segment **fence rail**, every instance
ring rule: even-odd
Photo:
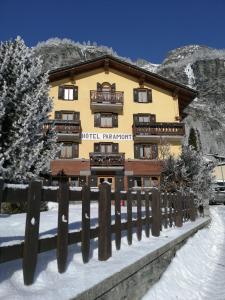
[[[99,190],[93,191],[90,186],[84,185],[80,190],[71,188],[68,183],[66,178],[62,177],[58,187],[49,187],[43,186],[41,181],[31,181],[29,185],[18,188],[14,186],[7,185],[0,181],[0,202],[27,202],[27,211],[24,243],[7,246],[0,246],[0,263],[20,258],[23,258],[23,273],[25,286],[33,283],[35,271],[39,253],[51,250],[56,249],[57,257],[58,271],[61,273],[65,272],[67,264],[68,245],[81,242],[81,250],[84,263],[88,263],[90,250],[90,240],[98,237],[98,256],[99,260],[106,260],[112,256],[112,233],[115,234],[116,249],[119,250],[121,246],[121,236],[122,231],[126,231],[128,244],[132,245],[133,232],[136,228],[137,239],[142,240],[143,229],[148,238],[151,232],[152,236],[159,236],[163,226],[165,228],[174,226],[181,227],[188,220],[194,221],[196,217],[196,210],[192,194],[170,193],[160,193],[156,188],[146,192],[136,191],[116,191],[112,194],[110,185],[105,182],[99,185]],[[40,204],[44,201],[49,201],[58,202],[58,226],[57,235],[49,238],[39,238]],[[82,205],[82,212],[81,231],[69,232],[68,224],[69,206],[70,201],[81,201]],[[91,229],[90,210],[92,201],[98,201],[98,226]],[[121,216],[121,200],[126,202],[126,221],[122,223]],[[111,224],[112,208],[114,206],[115,224]],[[133,212],[134,205],[137,211],[134,216]],[[141,211],[144,206],[144,213]]]

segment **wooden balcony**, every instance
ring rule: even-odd
[[[91,168],[103,169],[102,168],[110,169],[110,168],[114,169],[120,168],[118,169],[124,168],[125,160],[125,154],[123,153],[104,153],[94,152],[89,154],[90,158],[90,164]]]
[[[81,128],[80,121],[76,120],[75,121],[59,120],[49,120],[49,121],[45,123],[43,129],[45,133],[50,127],[55,126],[55,129],[57,133],[58,139],[58,141],[70,141],[72,142],[79,141],[81,136]]]
[[[123,110],[124,97],[124,93],[119,91],[113,92],[106,92],[91,90],[90,93],[90,106],[93,111],[105,111],[118,112]]]
[[[149,141],[156,142],[163,138],[167,139],[169,141],[181,141],[183,137],[185,134],[185,127],[184,123],[169,123],[165,122],[161,123],[161,122],[148,123],[140,122],[136,122],[133,126],[133,132],[134,140],[145,141]]]

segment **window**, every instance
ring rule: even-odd
[[[112,144],[100,144],[100,152],[105,153],[112,153]]]
[[[137,125],[149,125],[147,124],[152,123],[156,122],[156,115],[154,114],[134,114],[133,116],[134,124]]]
[[[101,122],[100,120],[101,124],[101,127],[112,127],[113,119],[111,114],[101,114]]]
[[[158,157],[158,149],[157,144],[135,144],[134,147],[134,157],[138,159],[157,159]]]
[[[77,177],[71,177],[70,180],[70,186],[75,187],[79,187],[79,178]]]
[[[74,119],[74,114],[72,113],[62,113],[62,120],[71,121]]]
[[[129,188],[146,188],[157,187],[159,185],[159,181],[157,177],[145,176],[137,176],[133,177],[131,176],[130,180],[129,178],[130,184],[127,184],[131,187]]]
[[[134,102],[145,103],[153,102],[152,101],[152,91],[150,89],[142,88],[138,88],[133,90],[134,98]]]
[[[64,143],[63,142],[61,151],[60,156],[60,158],[63,159],[76,158],[78,157],[79,145],[80,144],[74,143]]]
[[[76,86],[70,85],[72,86],[59,86],[58,95],[58,99],[71,101],[73,100],[77,100],[78,98],[78,87]]]
[[[118,153],[118,143],[94,143],[94,152],[109,153]]]
[[[114,113],[95,113],[94,116],[94,126],[97,127],[110,128],[114,127],[118,127],[118,114]]]
[[[142,182],[141,177],[134,177],[134,187],[141,187],[142,186]]]
[[[138,121],[141,122],[145,123],[150,122],[150,116],[148,115],[139,115],[138,117]]]

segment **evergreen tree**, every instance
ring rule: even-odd
[[[29,179],[38,177],[40,173],[46,172],[49,168],[49,161],[54,158],[58,150],[54,128],[47,131],[47,133],[43,135],[43,123],[48,119],[48,115],[52,109],[52,101],[49,96],[48,73],[42,74],[42,62],[40,58],[34,56],[33,49],[28,48],[20,37],[13,41],[8,41],[0,43],[0,176],[4,179],[11,182],[23,182]]]
[[[199,149],[198,150],[197,139],[196,134],[194,128],[191,128],[190,130],[188,142],[188,145],[193,147],[194,149],[194,150],[198,151]]]

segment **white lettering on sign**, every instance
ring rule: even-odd
[[[81,136],[82,140],[92,140],[96,141],[100,140],[121,141],[132,141],[133,139],[133,135],[129,133],[96,133],[82,132]]]

